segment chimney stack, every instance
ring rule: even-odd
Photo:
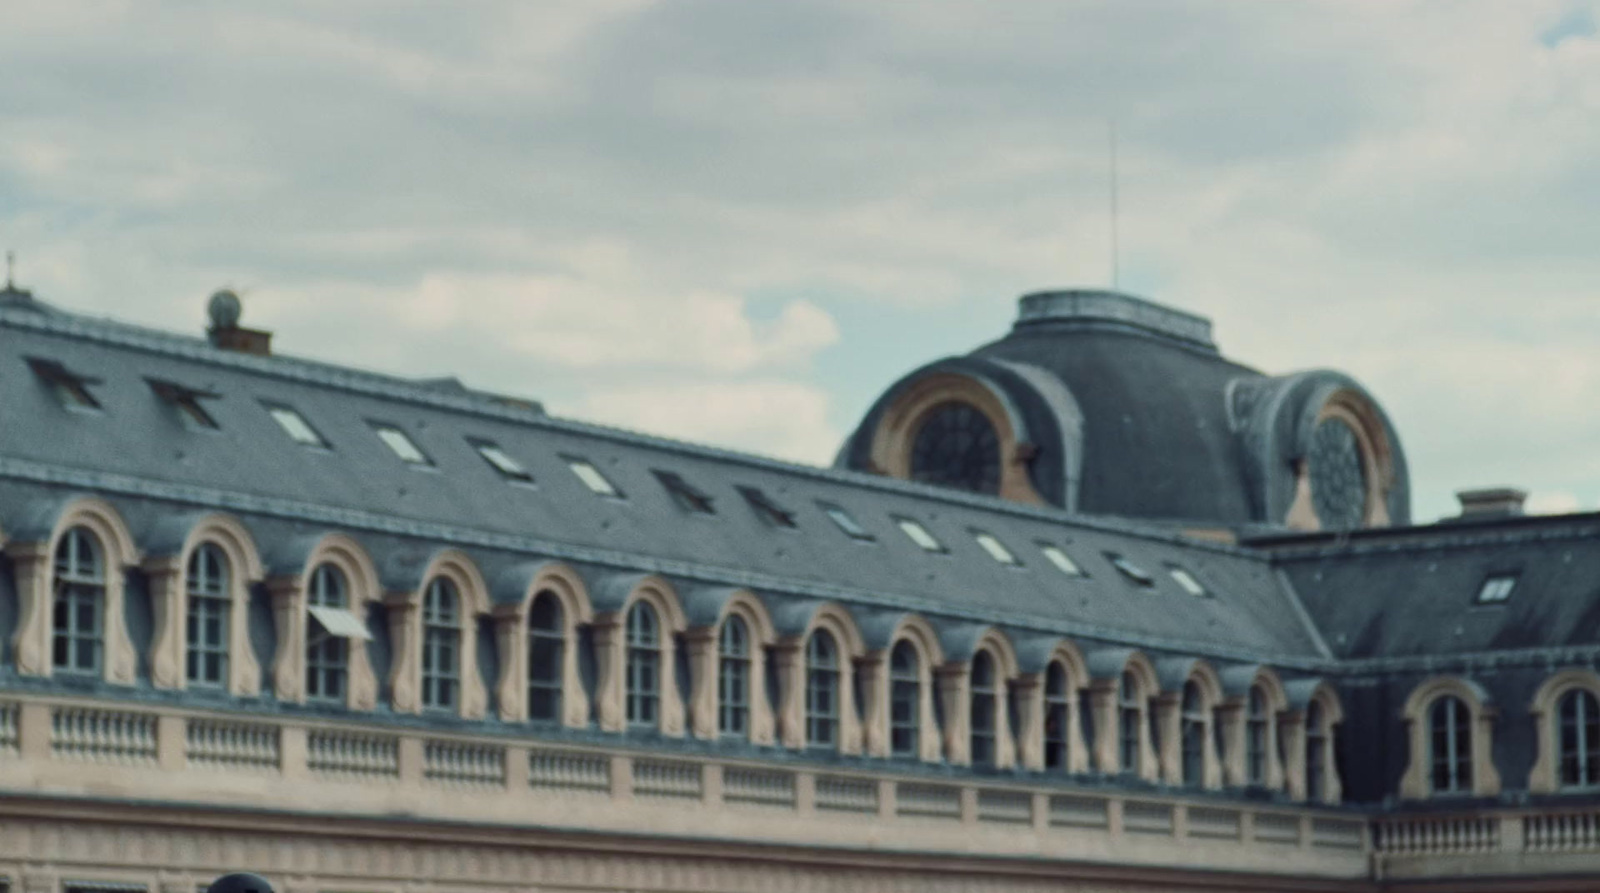
[[[1458,491],[1456,495],[1462,506],[1461,519],[1481,519],[1519,517],[1524,515],[1524,504],[1528,495],[1527,491],[1510,487],[1489,488]]]
[[[207,332],[209,339],[214,346],[220,349],[263,356],[270,355],[271,332],[245,328],[239,325],[242,305],[238,295],[230,289],[220,289],[211,296],[208,305],[208,313],[211,325]]]

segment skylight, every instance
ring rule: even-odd
[[[323,437],[312,427],[308,421],[295,410],[287,406],[279,404],[266,404],[269,413],[285,432],[295,441],[303,445],[327,449],[329,445]]]
[[[417,465],[432,465],[431,461],[405,432],[396,426],[386,423],[372,422],[371,425],[380,438],[403,461]]]
[[[976,530],[972,532],[975,539],[984,550],[996,561],[1003,564],[1012,565],[1020,564],[1013,553],[991,534]]]
[[[1040,543],[1041,551],[1049,561],[1066,575],[1077,577],[1085,576],[1082,570],[1077,563],[1060,548],[1052,544],[1046,543]]]
[[[1507,602],[1516,586],[1518,578],[1513,574],[1493,574],[1485,579],[1476,597],[1476,604],[1497,604]]]
[[[698,514],[713,514],[713,498],[689,483],[676,473],[659,470],[652,471],[667,490],[677,504],[685,511]]]
[[[897,524],[902,530],[914,543],[925,551],[939,553],[945,552],[946,548],[921,524],[913,519],[900,517],[895,519]]]
[[[510,479],[525,482],[532,482],[532,476],[523,466],[496,444],[490,441],[469,439],[469,442],[485,461],[500,473]]]
[[[854,539],[866,541],[870,541],[875,538],[868,532],[849,514],[842,508],[834,504],[819,502],[819,506],[841,530]]]
[[[1144,587],[1150,587],[1154,585],[1154,578],[1141,568],[1119,554],[1106,551],[1105,556],[1115,569],[1132,582]]]
[[[574,457],[565,457],[569,466],[576,476],[595,494],[616,498],[621,498],[621,493],[592,463],[585,459]]]
[[[1204,597],[1210,594],[1204,585],[1188,571],[1182,567],[1170,566],[1168,570],[1172,579],[1191,596]]]
[[[99,379],[75,373],[57,361],[37,358],[28,358],[27,362],[37,376],[50,386],[63,406],[72,409],[96,410],[101,408],[100,404],[90,391],[88,386],[101,383]]]
[[[148,383],[156,395],[174,408],[186,425],[192,428],[215,430],[220,426],[201,404],[201,400],[217,398],[216,394],[195,389],[171,382],[157,379],[147,379]]]
[[[750,505],[763,520],[776,527],[793,528],[797,526],[794,513],[783,508],[758,488],[740,485],[737,489]]]

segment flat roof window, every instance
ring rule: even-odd
[[[910,518],[898,517],[894,520],[902,530],[917,546],[926,551],[936,553],[942,553],[947,551],[944,545],[940,542],[919,522]]]
[[[994,536],[986,532],[976,530],[972,532],[975,539],[984,550],[997,562],[1009,565],[1019,565],[1018,560],[1012,552]]]
[[[532,482],[532,476],[518,461],[496,444],[490,441],[469,439],[469,443],[490,466],[509,479],[525,482]]]
[[[156,396],[172,406],[187,426],[198,429],[217,430],[220,426],[204,407],[201,401],[218,398],[217,394],[199,390],[175,383],[156,379],[146,379]]]
[[[1152,587],[1155,579],[1145,571],[1118,553],[1106,552],[1105,556],[1112,566],[1126,578],[1143,587]]]
[[[570,468],[579,479],[595,494],[616,498],[621,498],[622,494],[600,471],[596,466],[586,459],[575,457],[563,457]]]
[[[1047,543],[1039,543],[1041,551],[1049,561],[1067,576],[1081,577],[1085,575],[1077,563],[1058,546]]]
[[[428,457],[403,430],[394,425],[380,422],[370,422],[373,429],[384,443],[400,458],[405,462],[416,465],[431,466],[432,462]]]
[[[841,507],[832,503],[818,502],[819,506],[838,527],[851,538],[864,541],[871,541],[875,538],[868,532],[847,512]]]
[[[72,409],[97,410],[102,407],[90,390],[90,386],[100,384],[100,379],[73,372],[57,361],[38,358],[28,358],[27,362],[34,373],[52,389],[63,406]]]
[[[307,420],[294,409],[282,404],[264,404],[270,414],[285,432],[295,441],[303,445],[327,449],[330,445],[310,424]]]
[[[1169,574],[1174,581],[1190,595],[1198,597],[1205,597],[1211,595],[1206,587],[1192,574],[1184,568],[1176,566],[1168,566]]]
[[[795,514],[781,506],[760,489],[749,486],[738,486],[737,489],[749,504],[764,521],[773,526],[792,529],[797,527]]]
[[[692,485],[675,472],[653,470],[654,475],[658,478],[680,508],[687,512],[698,514],[714,514],[712,497]]]
[[[1484,580],[1475,600],[1477,604],[1496,604],[1503,603],[1509,600],[1516,586],[1518,579],[1516,574],[1503,573],[1492,574]]]

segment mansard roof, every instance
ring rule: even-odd
[[[340,529],[371,541],[380,568],[417,560],[379,553],[455,546],[471,553],[492,581],[507,566],[548,557],[591,568],[656,573],[691,584],[747,587],[764,596],[824,600],[1240,660],[1316,667],[1323,657],[1303,614],[1268,562],[1250,550],[1192,541],[1150,526],[1027,506],[853,472],[803,466],[560,419],[476,393],[280,356],[254,356],[216,349],[206,341],[70,315],[0,306],[0,402],[8,407],[8,423],[0,428],[0,506],[34,505],[48,493],[93,492],[134,516],[139,502],[165,511],[222,509],[246,520],[266,556],[286,554],[298,538]],[[100,411],[68,410],[30,370],[26,357],[47,358],[94,380]],[[203,403],[218,429],[193,431],[152,390],[146,379],[174,382],[211,395]],[[263,403],[292,406],[330,443],[326,450],[297,444],[272,420]],[[713,514],[685,513],[653,472],[675,472],[712,500]],[[492,441],[528,470],[532,485],[507,480],[477,452],[470,439]],[[373,422],[397,426],[429,457],[426,466],[405,463],[373,432]],[[596,496],[565,464],[567,455],[588,460],[615,484],[623,498]],[[737,488],[755,487],[796,518],[793,530],[765,523]],[[892,518],[915,518],[948,548],[945,554],[928,553],[907,538]],[[1021,560],[1020,568],[997,563],[973,540],[974,529],[993,534]],[[1040,541],[1063,547],[1088,574],[1069,578],[1038,553]],[[1116,553],[1149,570],[1155,585],[1138,587],[1111,568],[1105,553]],[[822,502],[848,511],[873,539],[847,537],[824,513]],[[1169,577],[1168,565],[1180,565],[1205,583],[1213,597],[1191,596]],[[0,532],[22,520],[0,516]]]

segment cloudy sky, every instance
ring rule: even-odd
[[[18,250],[18,280],[61,307],[199,333],[205,296],[224,283],[245,293],[245,322],[274,330],[281,351],[409,375],[458,374],[471,385],[541,398],[557,413],[823,464],[882,387],[913,366],[1002,335],[1024,290],[1108,283],[1107,120],[1115,118],[1121,152],[1122,287],[1213,318],[1224,351],[1267,372],[1333,366],[1360,378],[1395,418],[1410,457],[1419,519],[1450,513],[1459,486],[1520,484],[1543,511],[1600,506],[1600,1],[1176,2],[609,0],[221,3],[16,0],[0,16],[0,245]]]

